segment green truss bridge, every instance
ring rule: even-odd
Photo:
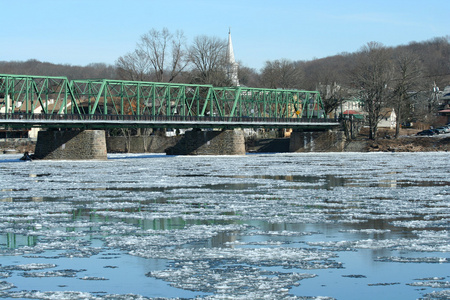
[[[283,128],[321,130],[339,125],[336,119],[326,119],[319,91],[265,89],[242,87],[215,87],[207,85],[126,81],[105,79],[89,80],[69,80],[65,77],[56,77],[0,74],[0,126],[23,128],[39,127],[44,128],[79,128],[86,129],[125,128],[142,128],[146,127],[165,128]]]

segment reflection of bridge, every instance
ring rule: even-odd
[[[16,75],[4,75],[0,76],[0,123],[9,126],[36,127],[97,128],[120,127],[156,127],[239,128],[259,127],[274,128],[324,128],[337,125],[335,120],[326,119],[319,93],[314,91],[265,89],[238,87],[214,87],[210,85],[176,84],[111,80],[76,80],[70,81],[65,77],[51,77]]]
[[[315,91],[264,89],[241,87],[215,87],[208,85],[142,82],[101,79],[97,80],[69,80],[65,77],[50,77],[0,74],[0,126],[12,128],[30,128],[34,127],[68,129],[141,128],[147,127],[162,128],[214,128],[223,129],[246,128],[285,128],[315,130],[324,130],[340,125],[336,120],[326,118],[320,94]],[[58,133],[60,137],[54,131],[50,133],[40,132],[39,137],[47,135],[45,143],[55,143],[47,151],[54,151],[58,148],[65,149],[67,141],[74,138],[74,133],[68,134]],[[243,144],[243,139],[236,142],[236,132],[226,137],[221,137],[217,147],[223,149],[225,144]],[[201,135],[192,135],[191,139],[207,139],[202,142],[210,145],[212,140],[217,139],[218,134],[209,132]],[[203,145],[188,145],[197,149]],[[85,140],[81,140],[76,145],[85,144]]]

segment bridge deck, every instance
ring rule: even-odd
[[[144,127],[187,128],[270,128],[325,129],[337,126],[340,124],[337,120],[320,118],[316,119],[306,118],[271,118],[249,117],[206,117],[184,116],[141,116],[119,115],[87,115],[71,114],[65,115],[33,114],[0,114],[0,124],[13,127],[37,127],[88,128]]]

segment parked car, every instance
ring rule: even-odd
[[[445,132],[443,133],[450,133],[450,126],[443,126],[436,129],[441,129]]]
[[[444,127],[438,127],[440,128],[436,128],[432,130],[437,134],[444,134],[445,132],[443,128]]]
[[[429,129],[428,130],[424,130],[417,133],[417,135],[424,135],[431,136],[436,134],[433,130]]]

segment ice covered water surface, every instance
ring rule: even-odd
[[[448,294],[448,284],[450,197],[447,153],[311,153],[237,156],[213,156],[111,155],[109,161],[45,161],[21,162],[10,155],[0,156],[0,297],[23,298],[120,298],[138,298],[277,299],[327,298],[352,299],[377,299],[386,295],[411,299]]]

